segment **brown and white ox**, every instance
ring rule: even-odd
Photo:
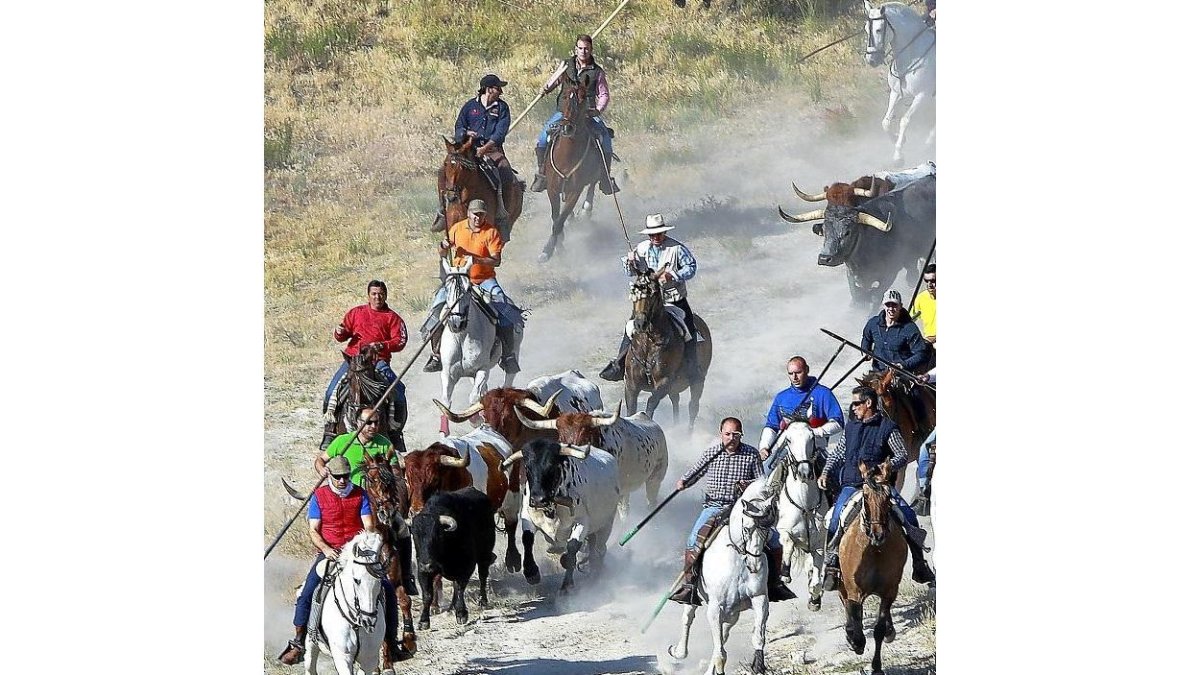
[[[665,433],[643,410],[627,417],[620,417],[621,407],[620,401],[615,412],[564,413],[551,420],[540,421],[529,419],[519,410],[513,409],[524,426],[535,431],[555,431],[560,444],[579,446],[590,445],[608,452],[618,460],[620,499],[617,511],[623,519],[628,515],[629,495],[644,485],[648,507],[652,509],[657,506],[659,489],[667,471],[668,455]]]

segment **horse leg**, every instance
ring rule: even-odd
[[[586,196],[582,206],[582,210],[587,217],[590,218],[594,203],[594,195],[596,187],[596,183],[591,183],[588,187]]]
[[[694,605],[685,605],[681,623],[682,629],[680,637],[678,641],[675,645],[668,646],[667,650],[668,654],[673,658],[681,660],[686,659],[688,654],[688,645],[690,634],[690,630],[698,607]]]
[[[450,378],[450,368],[458,365],[452,366],[450,361],[443,356],[442,379],[444,401],[447,406],[453,408],[453,403],[452,399],[453,391],[457,382],[458,377]],[[447,415],[440,415],[439,431],[442,436],[449,436],[449,421]]]
[[[863,632],[862,621],[863,610],[861,602],[847,598],[845,602],[846,621],[845,628],[847,643],[854,652],[859,655],[864,653],[866,640]]]
[[[475,374],[471,403],[476,402],[482,399],[488,388],[488,383],[490,367],[484,367]]]
[[[395,572],[390,575],[395,592],[399,613],[402,619],[402,625],[398,631],[401,645],[411,653],[416,653],[416,639],[412,613],[412,601],[410,596],[405,592],[398,559],[391,564],[395,566]],[[390,663],[390,657],[386,662]]]
[[[906,132],[909,124],[916,111],[920,108],[926,97],[926,93],[922,91],[915,94],[912,102],[905,114],[902,116],[898,130],[895,152],[893,158],[895,162],[903,163],[902,151],[906,136]]]
[[[679,423],[679,401],[680,397],[678,392],[667,394],[671,402],[673,411],[673,423],[676,427]]]
[[[890,134],[891,130],[891,126],[894,119],[896,105],[900,97],[900,88],[896,82],[896,86],[890,88],[888,104],[885,114],[882,120],[882,127],[885,132]]]
[[[656,390],[651,392],[647,402],[646,411],[647,415],[653,418],[654,413],[658,406],[664,396],[662,392]]]
[[[632,376],[627,366],[625,377],[625,413],[631,415],[638,411],[637,405],[641,390],[638,384],[632,378]]]
[[[464,592],[465,583],[456,580],[452,580],[453,591],[451,605],[454,611],[457,625],[465,625],[468,621],[469,616],[465,605]]]
[[[875,649],[872,661],[872,675],[884,675],[881,665],[881,649],[884,641],[891,642],[894,637],[894,629],[892,625],[890,613],[891,601],[882,598],[873,632],[875,645]]]
[[[703,393],[705,385],[704,379],[700,379],[699,381],[691,383],[689,389],[689,432],[693,431],[696,418],[698,415],[700,403],[700,399]]]
[[[755,651],[751,667],[751,672],[760,675],[766,673],[766,669],[764,655],[766,627],[769,614],[769,607],[767,596],[763,594],[751,598],[751,603],[755,619],[755,626],[750,638]]]
[[[785,583],[791,583],[791,564],[796,548],[796,544],[793,534],[785,526],[781,512],[778,529],[782,546],[782,565],[780,579]]]
[[[713,641],[713,649],[711,660],[710,672],[714,675],[724,675],[724,668],[727,657],[727,653],[725,647],[728,631],[722,620],[722,609],[719,602],[713,601],[708,604],[707,614]]]

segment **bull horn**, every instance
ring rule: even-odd
[[[505,459],[501,464],[501,469],[506,469],[518,460],[522,459],[522,451],[517,451],[512,454]]]
[[[560,446],[560,455],[563,456],[571,457],[582,460],[587,458],[590,453],[590,446],[583,446],[583,447],[570,444],[564,444]]]
[[[446,527],[447,532],[454,532],[458,526],[457,521],[453,517],[445,515],[439,515],[438,518],[439,522]]]
[[[610,426],[616,423],[620,417],[621,408],[622,402],[619,401],[615,413],[590,413],[594,420],[593,425],[599,427],[606,426]]]
[[[469,421],[471,417],[483,411],[484,407],[482,402],[478,401],[468,407],[468,409],[461,413],[456,413],[452,411],[435,398],[433,401],[440,411],[444,415],[452,421],[456,423],[461,423]]]
[[[857,222],[866,225],[873,227],[881,231],[886,232],[890,231],[891,227],[890,218],[890,214],[887,223],[870,214],[860,211],[857,213]]]
[[[515,405],[513,409],[515,413],[524,426],[531,429],[540,430],[557,430],[557,424],[552,420],[531,420],[523,415]]]
[[[454,468],[467,468],[470,463],[470,451],[468,448],[463,458],[454,457],[443,454],[439,456],[439,461],[441,465]]]
[[[855,195],[860,197],[871,198],[876,196],[872,190],[865,189],[861,188],[854,188],[853,190]]]
[[[548,418],[555,405],[557,398],[564,391],[560,389],[550,396],[544,405],[539,403],[533,399],[527,397],[521,403],[521,405],[532,412],[536,413],[541,416]]]
[[[788,222],[797,223],[801,223],[813,220],[825,219],[825,209],[820,209],[812,211],[796,216],[790,216],[779,207],[778,210],[781,217]]]
[[[807,194],[799,189],[793,181],[792,186],[797,196],[806,201],[813,202],[826,201],[826,194],[824,191],[818,196]]]

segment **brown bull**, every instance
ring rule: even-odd
[[[474,480],[467,468],[471,457],[460,458],[454,449],[439,443],[435,443],[423,450],[409,452],[405,458],[405,471],[409,495],[409,516],[419,513],[423,509],[425,501],[436,493],[455,490],[471,486]]]

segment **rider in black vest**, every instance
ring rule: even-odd
[[[831,515],[829,534],[825,551],[825,590],[835,590],[839,571],[838,548],[843,531],[839,528],[840,515],[846,503],[861,487],[864,481],[858,467],[860,462],[876,465],[889,460],[896,471],[907,465],[907,449],[896,425],[879,411],[878,395],[871,387],[859,386],[853,390],[850,405],[851,415],[847,422],[844,435],[830,452],[827,463],[818,482],[820,489],[827,489],[828,477],[837,470],[841,489]],[[931,583],[936,579],[923,556],[925,532],[919,527],[916,514],[896,490],[892,487],[892,501],[902,514],[901,525],[913,559],[913,580],[918,583]]]

